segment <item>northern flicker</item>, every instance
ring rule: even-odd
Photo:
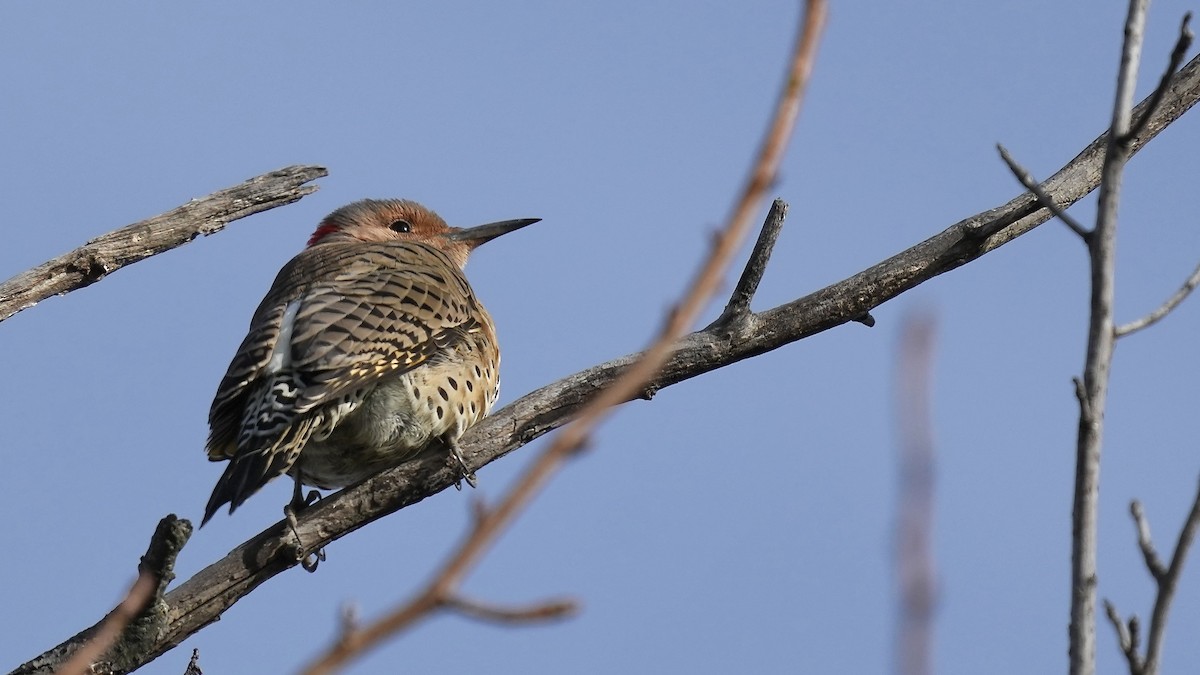
[[[253,315],[250,327],[219,386],[210,411],[207,450],[210,461],[230,461],[207,503],[202,524],[227,502],[231,513],[271,479],[288,472],[296,481],[296,500],[302,484],[328,489],[346,486],[432,449],[448,452],[467,476],[456,442],[463,432],[489,412],[498,395],[500,357],[493,322],[461,272],[473,248],[539,219],[508,220],[468,229],[450,228],[441,217],[415,202],[403,200],[364,200],[342,207],[325,218],[309,239],[307,248],[285,265]]]

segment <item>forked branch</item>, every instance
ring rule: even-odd
[[[1130,617],[1127,628],[1122,622],[1114,604],[1105,600],[1107,614],[1118,635],[1118,643],[1128,662],[1131,675],[1156,675],[1159,670],[1163,645],[1170,606],[1175,596],[1186,558],[1200,525],[1200,485],[1197,492],[1179,535],[1168,565],[1163,564],[1152,542],[1149,525],[1140,502],[1135,500],[1130,504],[1130,510],[1135,526],[1137,542],[1148,570],[1156,584],[1157,590],[1146,640],[1146,652],[1144,656],[1139,654],[1138,634],[1139,624],[1136,615]]]

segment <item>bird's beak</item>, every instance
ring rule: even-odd
[[[468,243],[471,249],[500,236],[540,221],[540,218],[526,218],[501,221],[469,228],[455,229],[443,236],[449,241],[462,241]]]

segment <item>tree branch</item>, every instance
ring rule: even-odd
[[[328,174],[327,170],[318,166],[290,166],[248,180],[240,184],[191,201],[168,212],[105,234],[72,251],[18,275],[0,284],[0,322],[54,295],[61,295],[90,285],[123,267],[190,242],[198,236],[216,233],[232,221],[267,210],[292,203],[317,190],[317,185],[304,185]]]
[[[1185,13],[1181,21],[1179,36],[1170,56],[1168,65],[1156,88],[1147,101],[1147,110],[1153,111],[1163,99],[1170,84],[1172,77],[1181,64],[1191,46],[1194,37],[1189,26],[1192,15],[1190,11]],[[1143,113],[1124,136],[1120,140],[1121,144],[1126,144],[1141,133],[1150,115]]]
[[[1142,505],[1137,499],[1130,503],[1130,512],[1136,526],[1138,545],[1148,570],[1157,582],[1161,582],[1168,571],[1161,561],[1153,545],[1149,525],[1144,513]]]
[[[1164,566],[1152,542],[1149,525],[1140,502],[1135,499],[1130,505],[1130,512],[1134,521],[1138,546],[1143,556],[1147,569],[1155,581],[1157,588],[1147,639],[1146,653],[1144,658],[1139,655],[1138,634],[1139,623],[1136,615],[1130,617],[1128,630],[1123,624],[1112,602],[1105,601],[1107,614],[1117,633],[1119,645],[1128,662],[1131,675],[1158,675],[1161,653],[1170,606],[1173,601],[1186,557],[1200,524],[1200,489],[1198,489],[1190,510],[1178,538],[1169,566]]]
[[[1139,647],[1137,639],[1137,625],[1136,617],[1131,618],[1128,627],[1122,620],[1114,604],[1105,599],[1104,603],[1106,614],[1118,637],[1118,646],[1127,661],[1131,675],[1141,675],[1144,667],[1138,651]]]
[[[750,256],[727,304],[722,313],[711,326],[741,319],[749,312],[749,305],[759,286],[777,239],[787,215],[788,205],[781,199],[776,198],[773,202]]]
[[[1073,675],[1091,675],[1095,672],[1096,568],[1100,462],[1107,391],[1114,347],[1113,310],[1117,210],[1124,166],[1129,157],[1128,135],[1133,114],[1133,95],[1142,46],[1148,0],[1130,0],[1124,31],[1124,37],[1108,142],[1102,169],[1096,225],[1086,239],[1089,253],[1091,285],[1088,338],[1082,379],[1084,395],[1078,424],[1072,518],[1071,592],[1069,636],[1069,672]],[[1152,95],[1146,104],[1150,115],[1157,105],[1156,95]]]
[[[647,386],[657,390],[770,351],[853,320],[921,283],[975,260],[1045,222],[1052,214],[1026,192],[1005,204],[967,218],[924,241],[846,279],[791,302],[747,317],[735,330],[703,330],[676,341],[665,367]],[[219,618],[222,612],[276,574],[296,565],[293,534],[279,521],[166,594],[169,624],[154,646],[142,654],[140,664],[152,660]],[[624,370],[638,355],[632,354],[593,367],[547,385],[498,410],[467,431],[460,443],[469,468],[476,470],[571,420],[585,403]],[[453,485],[457,477],[441,459],[431,458],[405,464],[329,496],[301,515],[298,526],[305,541],[322,547],[380,518],[425,499]],[[1175,76],[1160,106],[1151,112],[1144,134],[1130,142],[1130,152],[1136,152],[1200,100],[1200,60],[1197,56]],[[1097,187],[1106,132],[1041,185],[1061,206],[1068,207]],[[22,667],[13,673],[50,673]]]
[[[1200,265],[1199,263],[1192,273],[1180,288],[1158,308],[1141,318],[1119,326],[1114,329],[1114,336],[1119,339],[1153,325],[1165,317],[1183,302],[1200,283]]]
[[[546,601],[524,607],[504,607],[490,604],[486,604],[459,596],[451,596],[442,603],[445,608],[478,620],[501,624],[520,624],[551,621],[567,618],[578,611],[578,605],[575,601],[566,599]]]
[[[1002,159],[1020,183],[1034,194],[1040,205],[1048,209],[1074,232],[1083,242],[1087,243],[1093,234],[1084,226],[1057,205],[1036,180],[1025,168],[1016,161],[1002,144],[997,144],[997,148]]]
[[[1154,574],[1158,587],[1147,638],[1147,651],[1145,659],[1145,673],[1152,675],[1157,674],[1161,657],[1161,652],[1170,605],[1173,601],[1186,557],[1200,524],[1200,489],[1198,489],[1189,513],[1181,530],[1169,566],[1162,575]]]

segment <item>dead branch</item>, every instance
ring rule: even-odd
[[[1161,656],[1161,650],[1165,635],[1165,629],[1171,603],[1173,601],[1186,557],[1200,524],[1200,490],[1198,490],[1188,515],[1178,537],[1170,564],[1161,576],[1156,578],[1158,588],[1147,638],[1147,651],[1145,659],[1145,674],[1150,675],[1157,675]]]
[[[1128,662],[1131,675],[1158,675],[1167,620],[1186,558],[1200,524],[1200,489],[1198,489],[1187,517],[1178,537],[1169,565],[1164,565],[1152,542],[1149,525],[1140,502],[1135,499],[1130,505],[1130,512],[1135,524],[1137,542],[1148,570],[1156,584],[1157,590],[1146,641],[1146,652],[1144,656],[1139,654],[1138,633],[1138,620],[1136,615],[1131,616],[1126,630],[1114,605],[1106,599],[1105,603],[1109,618],[1117,632],[1119,645]]]
[[[1131,322],[1117,326],[1114,330],[1114,337],[1119,338],[1124,337],[1153,325],[1164,318],[1184,301],[1200,283],[1200,265],[1197,266],[1179,289],[1160,306],[1148,314]]]
[[[1065,224],[1086,243],[1092,237],[1092,232],[1062,209],[1045,191],[1031,173],[1015,160],[1002,144],[997,144],[997,148],[1002,159],[1020,183],[1034,194],[1040,204],[1051,211],[1055,217]]]
[[[1133,500],[1130,505],[1130,513],[1135,523],[1138,545],[1148,570],[1157,582],[1161,582],[1167,573],[1167,569],[1162,563],[1153,544],[1148,521],[1145,516],[1142,504],[1137,500]]]
[[[1104,415],[1113,351],[1113,306],[1117,210],[1124,165],[1128,157],[1121,142],[1130,130],[1132,98],[1141,51],[1148,0],[1130,0],[1126,23],[1109,139],[1102,168],[1097,223],[1084,241],[1088,246],[1091,275],[1088,333],[1077,436],[1075,479],[1073,494],[1069,642],[1069,672],[1073,675],[1091,675],[1095,674],[1096,574],[1100,457],[1102,448]]]
[[[1173,75],[1178,70],[1191,46],[1194,38],[1189,26],[1192,15],[1190,11],[1185,13],[1181,21],[1179,36],[1169,58],[1168,65],[1154,91],[1148,99],[1147,104],[1147,109],[1152,112],[1159,104],[1165,96]],[[1123,145],[1140,134],[1144,128],[1149,116],[1143,112],[1120,141]]]
[[[18,275],[0,284],[0,322],[54,295],[61,295],[90,285],[123,267],[190,242],[198,236],[216,233],[235,220],[294,202],[317,190],[317,185],[304,185],[327,174],[327,170],[318,166],[290,166],[248,180],[240,184],[191,201],[168,212],[99,236],[74,250]]]
[[[758,288],[787,214],[788,204],[781,199],[775,198],[746,265],[722,314],[712,325],[725,323],[743,318],[749,311],[749,305]]]
[[[1139,625],[1136,616],[1131,617],[1128,624],[1123,623],[1114,604],[1105,599],[1104,604],[1107,616],[1117,635],[1119,648],[1126,658],[1131,674],[1135,675],[1141,673],[1144,667],[1139,652]]]
[[[203,675],[202,671],[199,665],[199,649],[193,649],[193,653],[185,670],[184,675]]]
[[[1139,122],[1134,129],[1134,92],[1142,49],[1148,0],[1130,0],[1126,21],[1108,142],[1102,167],[1096,224],[1083,238],[1088,247],[1091,278],[1088,335],[1081,390],[1072,514],[1071,594],[1069,634],[1069,670],[1072,675],[1091,675],[1096,671],[1095,656],[1097,535],[1099,512],[1099,477],[1107,393],[1116,336],[1114,321],[1115,254],[1118,205],[1124,168],[1130,156],[1130,146],[1146,120],[1165,97],[1171,77],[1191,39],[1185,18],[1166,76],[1147,100]]]
[[[650,380],[647,388],[659,389],[772,350],[865,316],[870,310],[924,282],[973,261],[1045,222],[1053,215],[1028,194],[1022,194],[1007,203],[962,220],[930,238],[848,278],[786,304],[748,316],[735,326],[715,327],[691,334],[675,342],[662,372]],[[165,595],[170,622],[153,647],[142,653],[140,663],[147,663],[219,618],[220,614],[265,581],[297,564],[291,533],[280,520]],[[476,470],[573,419],[583,405],[639,357],[632,354],[592,367],[536,390],[487,417],[465,434],[460,443],[469,469]],[[433,459],[408,463],[329,496],[300,517],[298,525],[305,542],[322,547],[376,520],[449,488],[457,478],[443,461]],[[1197,56],[1174,77],[1160,105],[1150,112],[1143,134],[1130,141],[1129,151],[1135,153],[1200,100],[1200,60]],[[1108,133],[1102,134],[1041,186],[1064,209],[1096,188]],[[24,665],[13,674],[53,672]],[[1146,115],[1146,101],[1135,112]]]

